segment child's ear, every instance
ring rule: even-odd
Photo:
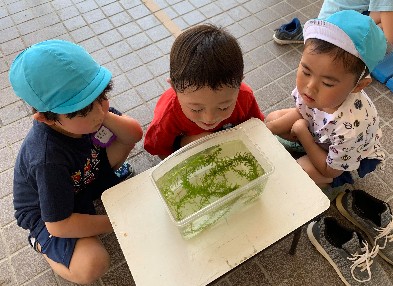
[[[372,80],[371,77],[367,77],[362,79],[361,79],[357,85],[355,87],[352,92],[353,93],[359,92],[370,84],[371,84]]]
[[[168,84],[169,83],[171,87],[171,88],[175,90],[175,91],[177,95],[177,92],[170,78],[166,78],[168,79],[166,80]]]
[[[55,123],[56,122],[52,120],[48,120],[41,112],[37,112],[35,113],[34,113],[32,117],[36,120],[40,122],[44,123],[48,125],[54,125]]]
[[[174,87],[172,83],[170,78],[168,78],[166,79],[167,83],[169,83],[174,90]]]

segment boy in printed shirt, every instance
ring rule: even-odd
[[[384,57],[386,52],[386,40],[382,31],[371,18],[351,10],[346,10],[334,14],[325,20],[314,19],[307,22],[304,29],[305,48],[298,68],[296,80],[296,87],[292,93],[296,104],[296,108],[278,110],[269,114],[266,119],[266,125],[273,133],[285,139],[294,141],[299,140],[307,153],[297,160],[300,165],[319,186],[323,187],[330,186],[335,187],[348,183],[353,183],[353,176],[364,177],[367,173],[372,172],[385,156],[381,148],[380,142],[381,132],[379,125],[379,118],[376,108],[363,89],[371,83],[371,78],[367,76]]]

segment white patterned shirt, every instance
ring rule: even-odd
[[[305,105],[296,87],[291,94],[295,100],[296,106],[303,117],[309,124],[309,129],[316,143],[320,144],[321,147],[328,151],[328,155],[326,161],[329,166],[336,170],[350,171],[358,169],[361,160],[366,158],[383,160],[386,156],[381,148],[380,140],[382,133],[379,124],[379,118],[376,108],[368,96],[363,90],[357,93],[350,93],[347,98],[338,109],[332,114],[327,113],[316,108],[310,108]]]

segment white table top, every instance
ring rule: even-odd
[[[262,195],[245,210],[231,214],[220,222],[189,240],[184,240],[171,220],[150,179],[150,169],[105,191],[101,197],[124,255],[137,286],[158,285],[183,286],[206,285],[254,255],[290,233],[329,208],[330,202],[327,198],[259,119],[252,119],[240,125],[250,131],[249,137],[256,143],[274,165],[275,170],[269,179]]]

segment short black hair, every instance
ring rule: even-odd
[[[171,49],[170,56],[170,77],[172,85],[176,91],[181,92],[190,87],[196,90],[207,86],[214,90],[220,89],[224,86],[228,86],[236,88],[240,87],[243,78],[244,66],[242,51],[236,38],[222,28],[209,24],[201,24],[186,30],[177,37]]]
[[[353,73],[356,77],[355,84],[359,79],[363,72],[362,79],[369,74],[369,70],[363,61],[359,58],[354,55],[331,43],[323,40],[314,38],[306,39],[305,48],[310,46],[312,53],[319,54],[329,54],[333,56],[333,61],[341,60],[343,64],[344,69],[349,73]]]
[[[104,100],[108,100],[107,93],[111,91],[113,87],[113,84],[111,80],[103,91],[92,103],[80,110],[71,113],[65,114],[67,118],[71,119],[72,118],[78,116],[84,117],[93,109],[93,105],[96,100],[100,103]],[[45,112],[41,112],[47,120],[54,121],[58,121],[59,117],[59,114],[49,111]],[[32,110],[33,114],[37,112],[39,112],[34,108],[32,108]]]

